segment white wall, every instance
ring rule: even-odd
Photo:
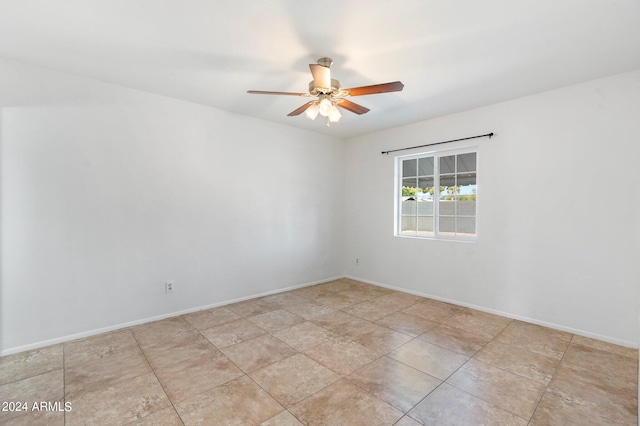
[[[619,343],[637,345],[640,292],[640,232],[637,161],[640,153],[640,71],[633,72],[357,138],[344,143],[329,137],[150,94],[7,61],[0,61],[0,352],[7,353],[155,317],[348,274],[361,279],[565,329]],[[480,238],[476,244],[393,237],[393,155],[383,156],[379,151],[490,132],[497,133],[493,140],[480,139]],[[164,280],[176,280],[176,293],[164,295]]]
[[[640,70],[361,137],[348,142],[346,156],[346,273],[350,276],[532,321],[631,346],[637,345],[640,290],[640,201],[640,74]],[[400,238],[393,236],[394,155],[381,155],[380,151],[481,134],[495,132],[495,138],[474,140],[479,146],[479,239],[477,243],[468,243]],[[460,142],[444,147],[458,147],[471,144]],[[419,149],[395,154],[418,153]]]
[[[0,64],[1,232],[0,351],[8,353],[145,319],[343,275],[342,242],[344,200],[343,143],[329,137],[188,103],[4,60]],[[175,294],[164,294],[164,280],[176,280]]]

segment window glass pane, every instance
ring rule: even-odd
[[[442,187],[446,188],[456,186],[456,175],[447,175],[445,176],[440,176],[440,191],[444,190],[443,189]]]
[[[404,217],[404,215],[401,219],[401,233],[405,235],[415,235],[416,231],[416,217],[412,217],[410,216]]]
[[[430,216],[426,217],[418,217],[418,235],[423,236],[433,236],[433,216]]]
[[[429,215],[433,215],[433,201],[432,199],[428,199],[424,197],[420,197],[418,198],[417,207],[417,214],[421,216]]]
[[[440,186],[443,187],[450,187],[455,186],[456,182],[455,175],[448,175],[442,176],[441,174],[440,179]]]
[[[457,197],[457,202],[456,211],[457,215],[462,216],[475,216],[476,212],[476,200],[469,198],[473,196],[462,195]]]
[[[457,182],[459,186],[458,197],[459,202],[458,205],[458,215],[475,215],[475,203],[477,200],[477,196],[476,192],[477,188],[476,181],[476,173],[465,173],[457,176]]]
[[[446,176],[440,176],[440,198],[443,200],[453,199],[452,195],[454,195],[458,192],[458,188],[456,186],[456,182],[455,175],[450,175]]]
[[[427,178],[418,178],[418,185],[419,191],[417,191],[421,194],[428,194],[431,198],[434,194],[434,179],[433,177],[429,177]]]
[[[402,165],[402,176],[404,177],[415,176],[417,175],[417,159],[411,159],[407,160],[403,160]]]
[[[460,234],[475,235],[476,232],[475,227],[475,218],[460,218],[460,216],[457,220],[457,233]]]
[[[466,173],[458,174],[457,177],[457,184],[462,187],[465,186],[475,186],[476,184],[476,174],[475,172],[473,173]]]
[[[458,162],[457,167],[457,172],[461,172],[476,171],[476,153],[469,153],[465,154],[461,154],[456,157]]]
[[[416,193],[417,179],[415,178],[404,178],[402,181],[402,195],[403,199],[407,197],[415,197]]]
[[[444,233],[449,233],[451,234],[455,233],[455,220],[457,220],[453,217],[440,217],[439,220],[439,231],[441,234]]]
[[[415,215],[416,213],[416,202],[414,198],[412,196],[412,198],[402,201],[401,206],[402,204],[401,213],[403,215]]]
[[[455,201],[453,200],[445,200],[441,199],[439,206],[439,211],[440,215],[455,215]]]
[[[432,157],[424,157],[426,158],[422,158],[418,159],[418,166],[419,174],[420,176],[424,176],[433,175],[434,173],[434,158]]]
[[[451,155],[449,156],[445,156],[440,158],[440,172],[441,174],[450,173],[455,173],[455,157],[457,156]]]

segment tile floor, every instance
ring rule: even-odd
[[[332,282],[163,320],[67,343],[0,358],[0,401],[27,402],[28,411],[0,411],[0,424],[7,425],[313,425],[637,425],[638,351],[461,307],[343,279]],[[33,402],[51,402],[47,409],[32,411]]]

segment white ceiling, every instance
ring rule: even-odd
[[[276,122],[346,138],[613,74],[640,68],[640,0],[625,0],[314,0],[0,0],[0,57],[50,68]],[[303,98],[246,94],[246,89],[303,92],[311,79],[308,65],[324,55],[333,58],[332,76],[340,80],[344,88],[400,80],[406,85],[403,92],[364,96],[351,99],[372,110],[361,117],[344,110],[342,121],[327,128],[322,120],[310,121],[303,115],[289,118],[285,115],[307,101]]]

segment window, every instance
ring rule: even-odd
[[[397,194],[396,235],[418,237],[452,239],[475,239],[477,235],[476,209],[477,201],[477,149],[469,149],[462,151],[444,151],[396,158]]]

